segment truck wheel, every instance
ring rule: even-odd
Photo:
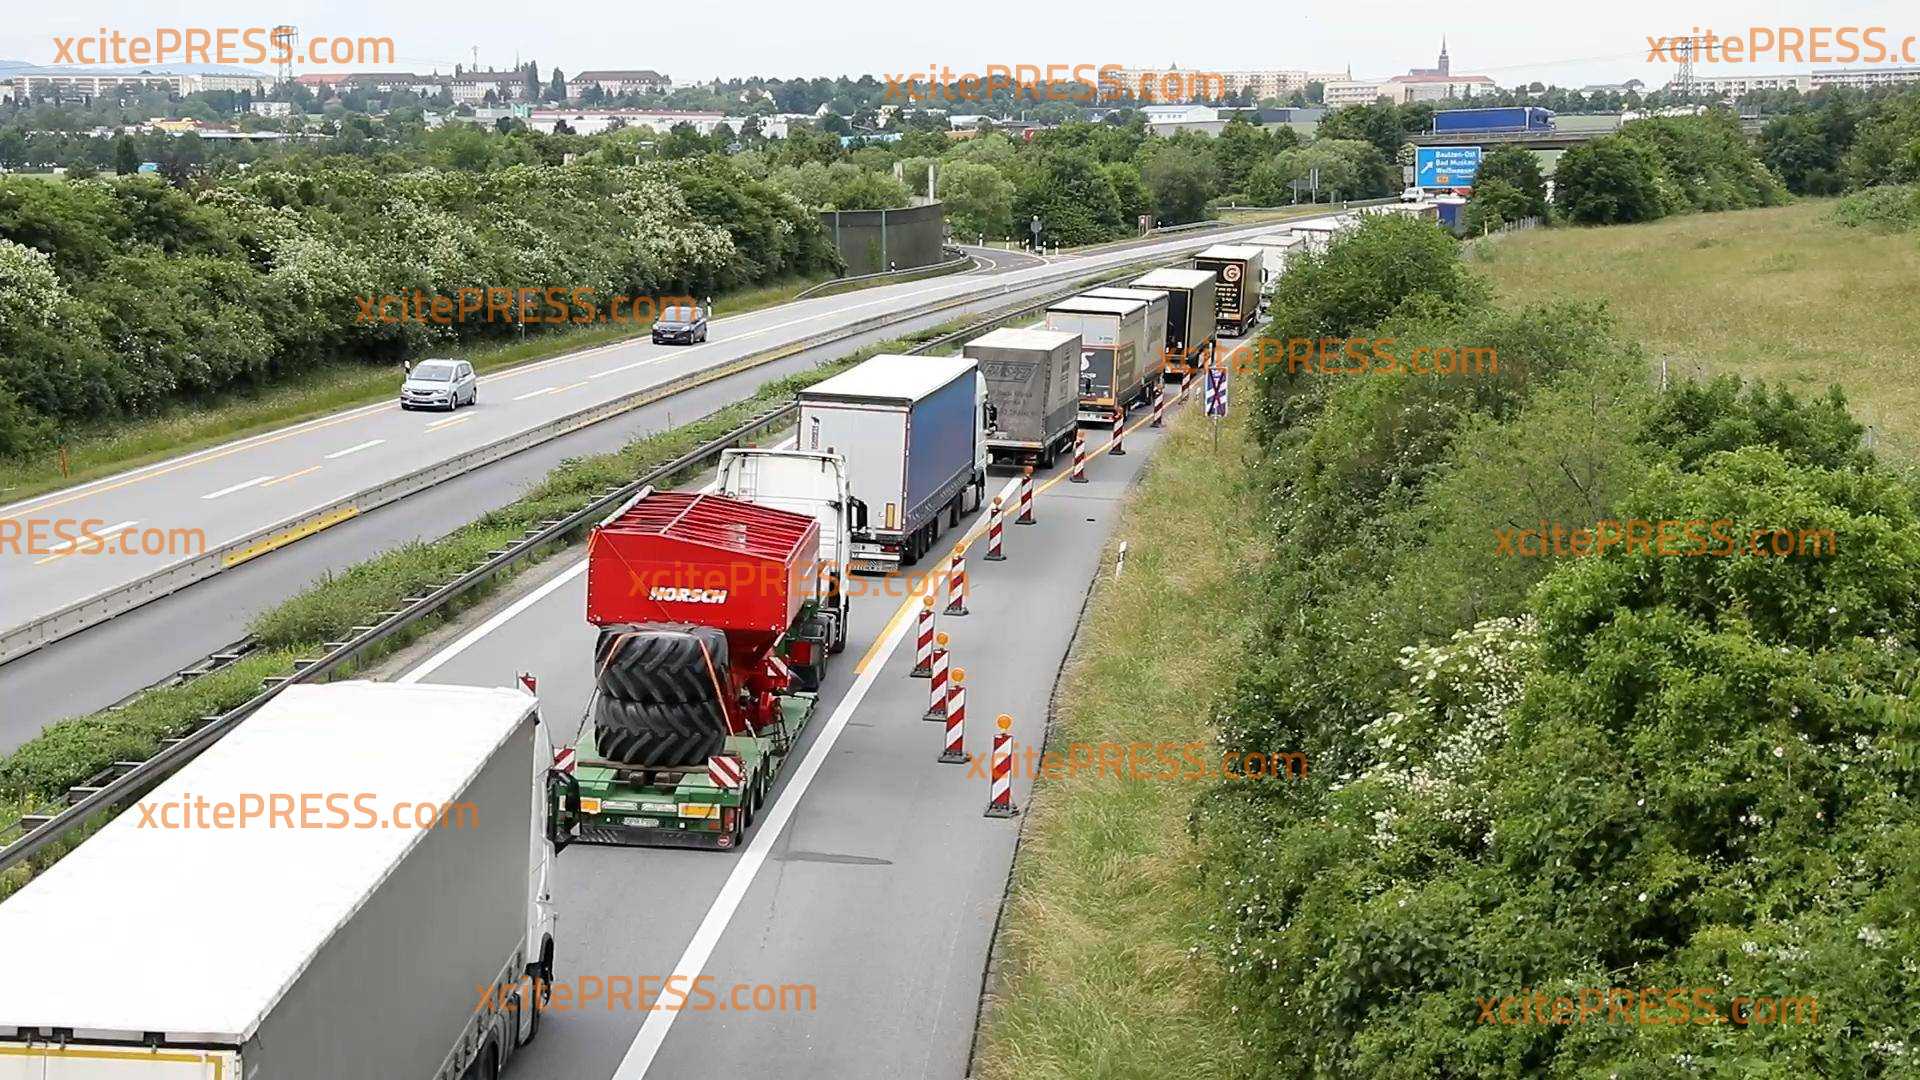
[[[599,687],[612,696],[629,701],[672,704],[700,704],[714,701],[716,693],[707,658],[710,654],[715,671],[725,672],[728,661],[725,633],[712,628],[670,623],[644,627],[610,626],[602,629],[596,642],[595,667]]]
[[[681,705],[628,701],[602,693],[595,698],[594,713],[596,747],[605,758],[625,764],[650,767],[696,766],[724,748],[727,731],[725,718],[717,702]]]
[[[842,606],[837,619],[833,639],[830,645],[830,653],[836,655],[844,652],[847,644],[848,630],[848,625],[850,618],[850,602]]]

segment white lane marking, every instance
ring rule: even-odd
[[[448,417],[427,425],[426,430],[435,431],[472,419],[471,415]]]
[[[373,439],[323,456],[325,460],[335,460],[384,443],[386,439]]]
[[[266,482],[274,478],[274,474],[267,474],[200,496],[204,500],[216,499]]]
[[[396,681],[403,684],[416,683],[539,601],[565,585],[585,571],[587,564],[585,557],[581,557],[559,575],[527,594],[474,629],[463,635],[418,666],[410,670]]]
[[[912,621],[903,620],[890,629],[879,656],[882,662],[875,663],[858,677],[809,750],[780,799],[758,825],[757,832],[747,849],[739,854],[733,869],[672,973],[684,977],[688,986],[699,976],[744,897],[849,720],[885,665],[884,661],[904,638]],[[675,1012],[650,1012],[611,1080],[640,1080],[646,1075],[676,1016]]]
[[[511,400],[520,401],[554,392],[554,387],[548,386],[515,397]]]
[[[104,539],[129,530],[137,524],[137,520],[129,520],[95,531],[88,531],[83,528],[83,536],[57,544],[47,549],[48,558],[40,560],[36,565],[61,557],[69,553],[81,542],[104,551]]]
[[[617,367],[593,373],[587,376],[591,380],[640,367],[663,362],[673,358],[671,354],[663,356],[652,357]]]

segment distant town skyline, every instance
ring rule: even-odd
[[[1561,10],[1513,0],[1491,0],[1466,14],[1456,9],[1409,8],[1386,0],[1352,0],[1336,9],[1293,11],[1254,9],[1233,34],[1223,34],[1217,18],[1169,19],[1164,5],[1115,0],[1095,20],[1065,6],[1011,5],[954,19],[875,19],[872,9],[842,0],[823,0],[802,9],[750,0],[718,21],[711,11],[677,6],[606,9],[527,22],[517,6],[481,0],[451,24],[441,12],[354,0],[325,4],[303,0],[263,10],[250,0],[198,0],[190,4],[109,0],[83,8],[18,6],[0,30],[0,58],[46,66],[55,63],[54,37],[112,32],[148,34],[161,27],[249,27],[286,22],[298,27],[303,38],[378,35],[395,41],[394,63],[336,68],[451,73],[454,65],[500,70],[533,59],[545,79],[557,64],[569,77],[578,69],[656,69],[683,85],[719,78],[875,76],[937,67],[981,71],[987,64],[1116,64],[1138,68],[1351,70],[1355,79],[1382,79],[1431,66],[1441,40],[1447,40],[1454,71],[1485,75],[1502,88],[1539,81],[1567,87],[1638,80],[1659,87],[1675,73],[1671,62],[1649,62],[1649,40],[1695,31],[1740,32],[1753,25],[1885,26],[1895,38],[1920,31],[1920,12],[1890,1],[1768,5],[1709,0],[1676,17],[1670,5],[1652,0],[1619,0],[1605,9]],[[1804,71],[1820,65],[1790,61],[1701,65],[1702,74],[1763,75]],[[296,73],[327,71],[327,66],[307,64]]]

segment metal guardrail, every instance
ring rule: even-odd
[[[274,698],[286,686],[315,681],[359,659],[366,652],[413,623],[431,615],[533,553],[597,521],[648,486],[656,485],[760,433],[784,425],[798,409],[797,403],[784,404],[652,470],[636,480],[611,489],[570,515],[542,523],[508,546],[489,553],[485,561],[426,594],[409,598],[400,609],[380,613],[376,624],[353,627],[354,635],[344,641],[326,643],[327,651],[319,658],[295,660],[293,674],[267,679],[259,693],[226,714],[202,717],[188,732],[162,741],[158,753],[142,762],[117,762],[67,792],[63,802],[0,827],[0,838],[13,837],[0,848],[0,872],[20,864],[80,827],[92,816],[134,800],[188,762]],[[907,351],[920,355],[972,336],[1080,290],[1076,287],[928,340]],[[1125,280],[1138,270],[1138,264],[1106,281]]]
[[[938,263],[914,267],[832,279],[818,284],[794,295],[794,300],[806,299],[823,291],[849,285],[880,284],[894,279],[909,280],[912,275],[933,276],[957,271],[964,265],[972,262],[972,257],[957,247],[943,244],[941,250],[952,253],[954,257]]]

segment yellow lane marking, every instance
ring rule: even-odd
[[[439,420],[427,425],[426,430],[430,431],[438,431],[472,419],[472,414]]]
[[[349,505],[280,533],[262,539],[247,547],[230,553],[223,558],[223,566],[229,568],[270,552],[354,517],[359,513],[358,507]]]
[[[288,474],[266,482],[259,486],[264,487],[273,486],[320,470],[323,466],[315,465],[303,470]]]

